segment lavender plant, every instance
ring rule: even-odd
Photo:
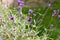
[[[0,6],[0,40],[59,40],[60,38],[60,32],[59,31],[60,27],[59,29],[60,25],[60,14],[58,13],[60,13],[59,9],[57,9],[53,8],[52,4],[53,5],[52,3],[56,1],[51,2],[53,1],[50,0],[50,2],[46,4],[49,6],[42,7],[40,8],[41,7],[37,8],[38,7],[35,8],[31,7],[33,8],[27,7],[23,7],[25,2],[20,0],[18,0],[18,7],[16,8],[13,7],[10,9],[11,8],[7,9],[3,9],[1,4]],[[41,1],[42,1],[43,0],[41,0]],[[43,6],[43,5],[42,4],[42,6]]]

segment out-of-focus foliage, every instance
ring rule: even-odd
[[[60,30],[60,19],[59,19],[60,18],[59,15],[60,15],[60,8],[59,8],[60,7],[59,4],[60,4],[59,0],[56,0],[53,3],[51,3],[51,6],[49,6],[46,4],[46,6],[43,5],[42,2],[40,6],[40,2],[39,5],[36,6],[36,7],[31,6],[31,7],[27,7],[24,5],[24,7],[23,7],[21,12],[22,12],[22,15],[21,14],[18,14],[18,8],[14,8],[13,6],[8,9],[3,9],[2,6],[0,6],[0,36],[2,37],[3,40],[59,40],[60,37],[60,31],[59,31]],[[10,14],[12,14],[15,17],[13,18],[14,20],[12,20],[10,19]],[[29,12],[28,11],[31,9],[34,12],[29,14]],[[32,20],[31,21],[28,21],[28,15]],[[48,1],[47,0],[45,0],[46,3],[49,3],[49,0]],[[54,10],[58,10],[58,12],[55,11],[55,12],[53,12]],[[56,12],[56,14],[53,15],[53,13],[55,13]],[[37,14],[34,16],[34,14]],[[53,16],[52,15],[53,15]]]

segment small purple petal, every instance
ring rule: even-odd
[[[24,1],[20,1],[20,4],[24,4]]]
[[[22,6],[18,6],[18,9],[22,8]]]
[[[53,10],[53,13],[56,14],[58,12],[55,10]]]
[[[29,15],[28,18],[29,23],[32,19]]]
[[[24,2],[22,0],[20,3],[20,6],[23,6],[24,4]]]
[[[23,4],[20,4],[20,6],[23,6]]]
[[[60,20],[60,15],[58,15],[58,19]]]
[[[2,40],[2,37],[0,35],[0,40]]]
[[[12,15],[10,15],[10,19],[13,20],[14,20],[14,16]]]
[[[33,16],[36,16],[36,14],[33,14]]]
[[[57,10],[57,14],[58,12],[59,14],[60,10]]]
[[[19,1],[18,4],[18,8],[22,8],[24,4],[24,2],[23,1]]]
[[[51,30],[54,26],[52,23],[50,26]]]
[[[54,15],[55,14],[59,13],[59,10],[53,10]]]
[[[52,16],[53,16],[59,13],[59,10],[53,10]]]
[[[51,4],[51,3],[49,3],[48,5],[50,8]]]
[[[33,11],[34,10],[29,9],[28,13],[32,13]]]
[[[20,1],[21,0],[18,0],[18,4]]]

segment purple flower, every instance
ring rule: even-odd
[[[59,13],[59,10],[53,10],[52,16],[53,16]]]
[[[22,1],[20,1],[20,6],[23,6],[24,4],[24,2]]]
[[[18,3],[20,3],[20,0],[18,0]]]
[[[10,15],[10,19],[13,20],[14,20],[14,16],[12,15]]]
[[[24,4],[24,2],[19,0],[18,1],[18,8],[21,8]]]
[[[33,16],[36,16],[36,14],[33,14]]]
[[[34,10],[29,9],[28,13],[32,13],[33,11]]]
[[[56,14],[57,12],[57,10],[53,10],[53,13]]]
[[[29,15],[28,18],[29,23],[32,19]]]
[[[51,30],[54,26],[53,24],[50,24],[50,25]]]
[[[58,19],[60,20],[60,15],[58,15]]]
[[[20,1],[20,4],[24,4],[24,1]]]
[[[50,8],[51,4],[51,3],[49,3],[48,5]]]
[[[22,8],[22,6],[18,6],[18,9]]]
[[[2,37],[0,35],[0,40],[2,40]]]

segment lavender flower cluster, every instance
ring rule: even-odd
[[[23,7],[24,3],[24,1],[18,0],[18,7],[19,9]]]

